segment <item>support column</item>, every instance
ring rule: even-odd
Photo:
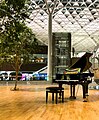
[[[49,13],[48,24],[48,82],[49,80],[52,84],[52,13]]]

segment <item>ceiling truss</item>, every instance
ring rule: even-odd
[[[49,12],[52,12],[52,32],[70,32],[72,36],[72,45],[75,49],[77,51],[92,51],[98,44],[99,46],[99,0],[31,0],[31,4],[29,10],[30,8],[32,9],[31,16],[30,15],[31,20],[27,23],[32,29],[39,39],[41,41],[47,45],[48,43],[48,16]]]

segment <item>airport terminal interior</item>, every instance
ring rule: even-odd
[[[0,37],[0,79],[0,120],[89,120],[98,120],[99,118],[99,62],[99,0],[21,0],[20,5],[24,3],[26,8],[27,6],[27,11],[30,11],[28,18],[25,21],[26,26],[30,28],[37,39],[39,48],[37,51],[32,54],[31,58],[27,63],[23,63],[18,71],[13,67],[11,62],[4,61],[3,57],[2,42],[3,38]],[[10,23],[12,18],[15,20],[17,8],[13,13],[8,13],[10,9],[12,11],[14,10],[13,5],[20,10],[22,8],[16,7],[16,4],[19,5],[19,0],[13,0],[14,3],[9,0],[0,0],[0,27],[1,25],[0,32],[1,36],[5,29],[3,22],[6,24],[10,15],[11,19],[9,21]],[[10,5],[9,9],[5,9],[4,5]],[[6,14],[2,18],[3,12]],[[9,10],[6,13],[5,10]],[[24,7],[24,11],[26,12]]]

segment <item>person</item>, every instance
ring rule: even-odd
[[[94,80],[99,86],[99,68],[95,68],[97,69],[93,69],[94,75]]]
[[[75,48],[73,46],[72,48],[72,53],[73,57],[75,53]]]

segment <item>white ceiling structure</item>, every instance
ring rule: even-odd
[[[33,32],[36,34],[37,38],[45,44],[48,45],[48,12],[49,10],[53,10],[52,19],[52,32],[70,32],[72,37],[71,39],[72,41],[72,45],[75,49],[75,51],[93,51],[95,47],[99,45],[99,0],[31,0],[32,2],[31,6],[29,6],[32,11],[30,18],[31,18],[31,21],[28,21],[28,26],[32,28]]]

